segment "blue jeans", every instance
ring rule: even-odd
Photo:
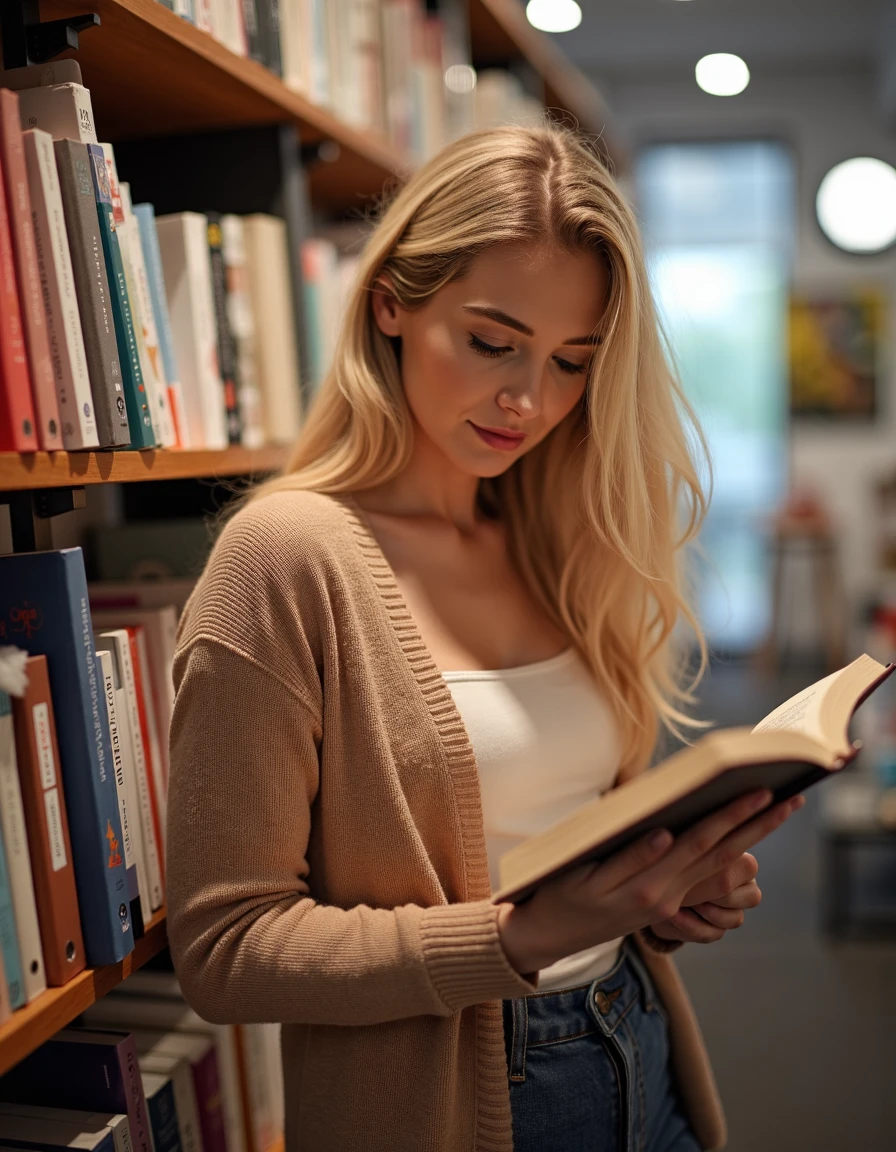
[[[668,1022],[656,991],[634,945],[626,938],[617,963],[610,972],[590,983],[555,992],[538,993],[503,1001],[505,1045],[507,1055],[515,1152],[700,1152],[700,1146],[684,1115],[669,1065]]]

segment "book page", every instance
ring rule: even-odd
[[[842,673],[842,669],[814,683],[782,704],[762,720],[752,729],[753,733],[783,729],[801,731],[821,739],[825,739],[821,716],[821,705],[832,684]]]

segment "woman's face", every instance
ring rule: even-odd
[[[476,257],[467,276],[440,289],[422,308],[406,312],[388,292],[374,291],[373,305],[376,322],[385,335],[401,337],[401,370],[405,394],[419,434],[463,472],[481,477],[498,475],[547,436],[579,402],[583,394],[608,291],[608,274],[600,258],[588,252],[570,253],[548,246],[533,251],[521,245],[500,245]],[[475,427],[525,433],[521,440],[487,439]]]

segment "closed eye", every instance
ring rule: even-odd
[[[488,357],[498,357],[513,350],[513,346],[494,346],[483,341],[474,334],[470,334],[468,345],[481,355]],[[575,364],[556,357],[555,361],[560,370],[569,375],[575,375],[584,374],[587,366],[583,364]]]

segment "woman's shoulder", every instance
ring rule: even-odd
[[[272,492],[246,502],[226,523],[215,546],[218,551],[237,549],[247,542],[252,544],[254,553],[278,558],[291,545],[303,545],[303,553],[315,558],[321,550],[331,549],[350,542],[351,536],[340,497],[305,489],[292,489]]]

